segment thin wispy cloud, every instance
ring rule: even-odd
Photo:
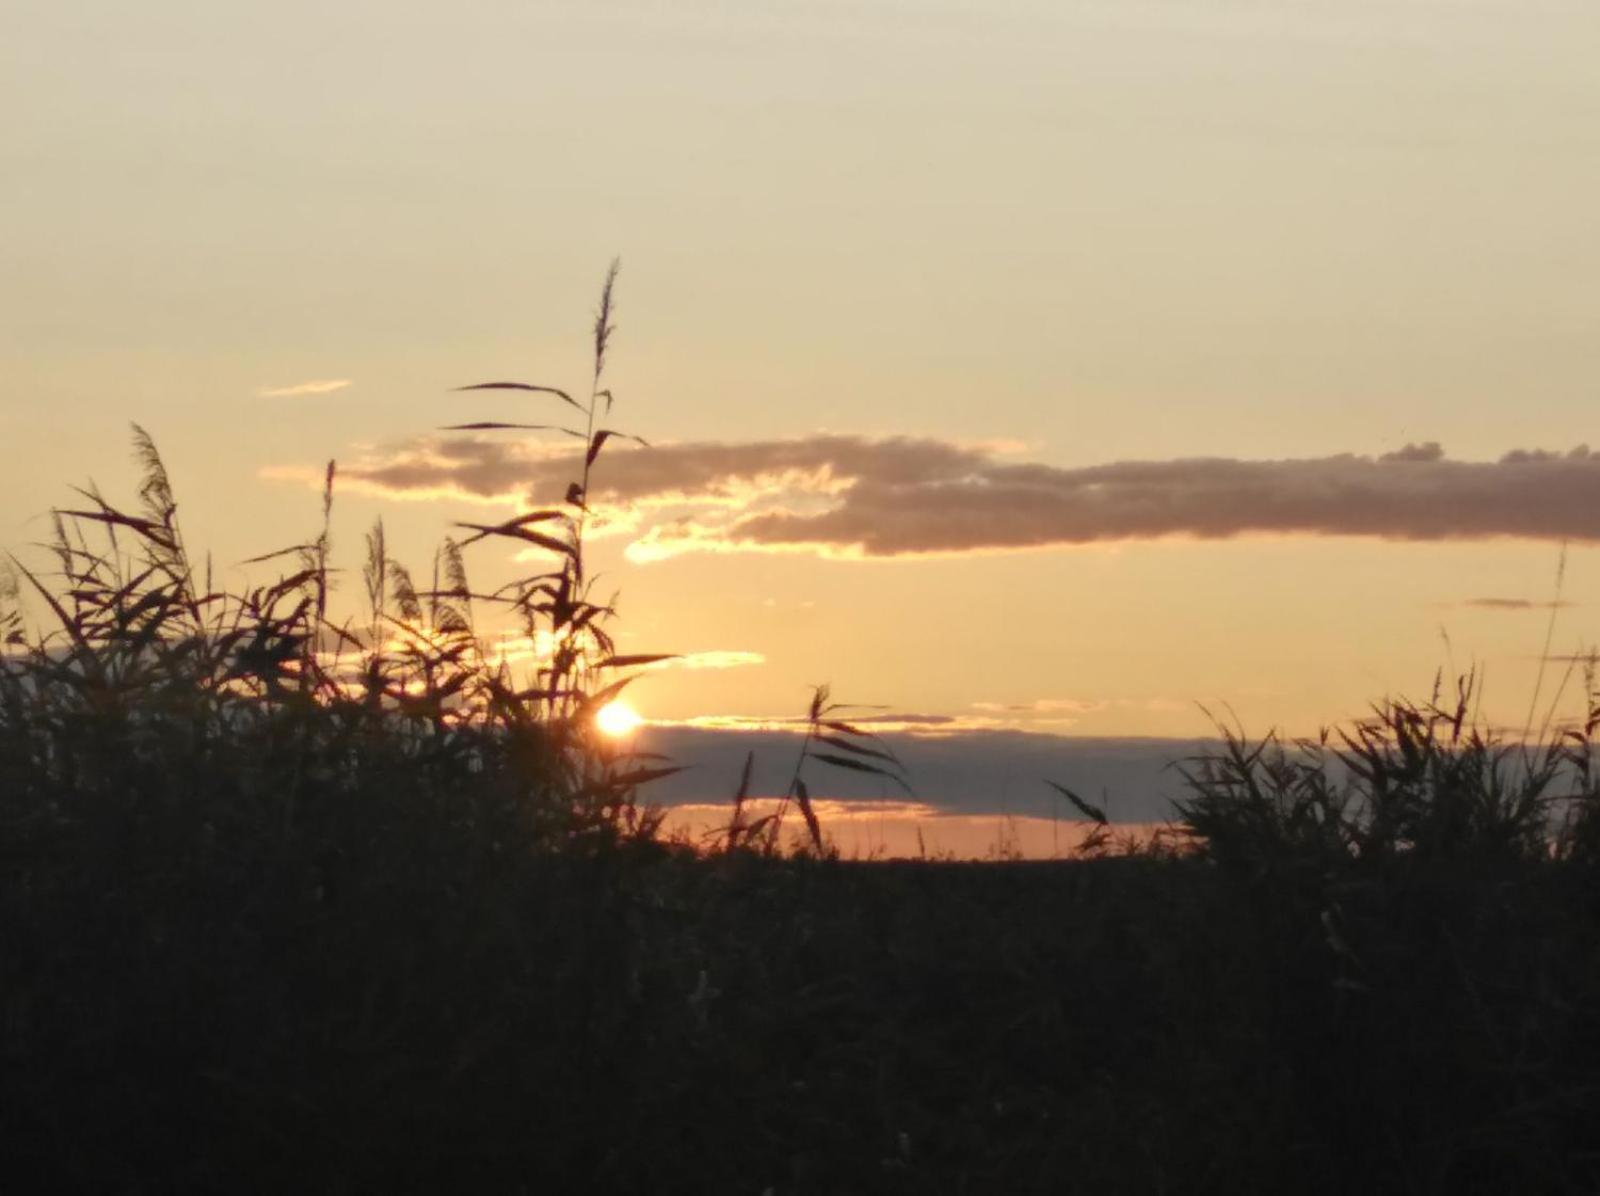
[[[709,650],[682,654],[650,667],[689,669],[687,670],[725,669],[765,664],[766,657],[760,652],[733,650]]]
[[[284,386],[263,388],[257,391],[258,397],[271,398],[314,396],[329,394],[350,387],[354,382],[349,379],[323,379],[302,382]]]
[[[963,716],[917,713],[896,713],[877,715],[857,715],[848,720],[852,725],[868,728],[874,734],[899,734],[921,737],[943,737],[975,731],[1004,729],[1001,720],[985,716]],[[713,714],[674,720],[649,720],[652,726],[732,733],[768,733],[802,735],[809,730],[808,720],[800,716],[777,715],[772,716],[717,715]]]
[[[1194,704],[1164,697],[1144,698],[1120,698],[1044,698],[1025,703],[1001,703],[985,701],[971,703],[971,708],[1017,729],[1049,725],[1073,726],[1085,716],[1131,711],[1166,713],[1191,710]]]
[[[958,714],[906,712],[856,714],[848,722],[876,734],[919,738],[946,738],[980,732],[1034,732],[1053,735],[1079,724],[1082,716],[1116,711],[1179,712],[1196,710],[1195,704],[1162,698],[1142,699],[1100,699],[1096,700],[1054,699],[1025,704],[971,703],[971,713]],[[678,719],[651,719],[651,726],[735,733],[763,732],[802,735],[809,729],[806,717],[790,715],[756,716],[714,714]]]
[[[1570,608],[1574,603],[1562,600],[1538,601],[1520,598],[1496,597],[1479,597],[1466,600],[1459,604],[1465,608],[1492,611],[1545,611]]]
[[[1566,452],[1513,451],[1493,461],[1453,460],[1432,441],[1376,456],[1350,454],[1271,460],[1216,458],[1121,461],[1075,469],[1017,460],[993,447],[926,439],[819,435],[806,438],[739,443],[699,442],[618,451],[607,458],[589,498],[605,517],[630,536],[629,557],[642,562],[693,552],[804,552],[836,557],[881,558],[1004,551],[1171,537],[1221,539],[1254,534],[1367,537],[1417,541],[1510,537],[1545,540],[1600,541],[1600,455],[1583,446]],[[444,437],[411,443],[344,467],[345,483],[396,498],[435,498],[541,505],[560,503],[577,462],[562,446]]]
[[[642,671],[685,670],[718,670],[763,665],[767,658],[760,652],[741,650],[711,649],[685,652],[642,665]],[[559,636],[541,628],[535,636],[511,635],[503,636],[485,645],[490,663],[514,665],[535,661],[548,661],[559,648]]]
[[[1105,699],[1041,699],[1026,703],[1012,703],[978,702],[972,703],[972,708],[988,713],[1010,715],[1041,715],[1097,713],[1107,709],[1113,704]]]

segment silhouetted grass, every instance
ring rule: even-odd
[[[595,734],[591,716],[649,656],[618,656],[583,560],[592,471],[606,444],[613,274],[602,292],[589,397],[530,383],[488,383],[582,414],[583,465],[560,509],[532,512],[443,545],[425,586],[389,555],[381,523],[367,537],[363,616],[334,617],[329,466],[318,535],[257,560],[288,563],[278,581],[228,593],[185,547],[169,478],[148,437],[137,431],[140,499],[126,511],[91,489],[55,522],[52,572],[21,567],[0,594],[0,1179],[15,1191],[148,1192],[1593,1192],[1600,1172],[1600,832],[1591,749],[1600,700],[1579,727],[1507,745],[1473,723],[1469,683],[1447,701],[1381,703],[1368,720],[1301,745],[1227,732],[1220,752],[1188,763],[1187,848],[1157,847],[1064,863],[844,862],[829,854],[804,775],[815,764],[905,779],[891,752],[817,690],[788,792],[806,826],[806,852],[781,853],[781,819],[746,821],[747,771],[716,851],[663,842],[638,790],[671,763],[618,752]],[[461,549],[487,537],[545,549],[550,567],[487,595],[470,587]],[[521,672],[478,634],[484,604],[548,649]],[[31,633],[18,612],[22,588],[47,618]],[[1102,828],[1104,812],[1055,786]]]

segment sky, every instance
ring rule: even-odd
[[[1050,0],[793,2],[75,3],[11,0],[0,14],[0,444],[0,544],[23,553],[76,482],[131,493],[128,422],[147,427],[168,459],[188,537],[226,565],[302,538],[318,524],[312,478],[339,461],[334,543],[358,566],[362,532],[381,514],[401,555],[421,564],[453,521],[504,517],[559,492],[559,446],[441,434],[441,423],[556,416],[544,398],[450,392],[487,379],[585,386],[590,320],[607,264],[623,259],[610,377],[617,425],[654,446],[608,448],[595,482],[608,514],[592,557],[621,595],[618,629],[628,650],[700,654],[639,681],[634,705],[661,730],[800,714],[813,684],[912,716],[1001,770],[1024,732],[1081,763],[1091,741],[1204,737],[1222,710],[1248,730],[1305,734],[1474,663],[1486,672],[1488,718],[1521,725],[1553,615],[1557,656],[1594,642],[1600,523],[1600,311],[1600,9],[1587,0]],[[522,568],[498,548],[475,548],[468,564],[486,586]]]

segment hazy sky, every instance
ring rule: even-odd
[[[1567,453],[1600,437],[1600,8],[1590,0],[1133,0],[805,2],[73,3],[9,0],[0,14],[0,440],[0,544],[22,546],[75,481],[132,491],[126,422],[146,425],[168,456],[189,538],[230,562],[286,544],[316,526],[316,497],[298,478],[335,456],[346,473],[334,530],[352,568],[375,514],[415,562],[455,519],[514,512],[562,472],[527,447],[436,441],[440,422],[553,415],[539,404],[446,392],[491,377],[583,386],[587,327],[606,263],[622,255],[615,421],[661,447],[600,460],[620,525],[595,547],[618,588],[630,649],[746,653],[741,667],[666,670],[640,684],[636,704],[655,718],[798,713],[810,682],[831,681],[840,697],[994,726],[1091,735],[1203,735],[1198,702],[1235,709],[1248,728],[1309,730],[1390,691],[1424,691],[1436,668],[1487,663],[1492,712],[1519,722],[1530,696],[1562,538],[1572,539],[1556,646],[1594,642],[1600,605],[1600,458]],[[470,558],[486,585],[510,573],[497,548]]]

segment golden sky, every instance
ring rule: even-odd
[[[419,564],[452,520],[512,513],[562,476],[543,449],[442,437],[439,423],[553,415],[530,401],[446,392],[495,377],[581,388],[590,313],[607,262],[622,255],[615,422],[658,446],[601,457],[614,525],[594,550],[621,597],[628,649],[732,654],[642,680],[634,702],[653,719],[798,714],[811,685],[977,730],[1016,727],[1078,736],[1205,734],[1200,704],[1235,711],[1248,729],[1308,731],[1389,692],[1424,692],[1436,669],[1486,665],[1492,716],[1520,723],[1542,650],[1561,541],[1572,541],[1554,642],[1566,654],[1595,640],[1600,459],[1572,451],[1593,440],[1600,389],[1600,9],[1589,0],[860,2],[53,3],[11,0],[0,19],[0,443],[0,544],[18,548],[44,531],[37,517],[91,475],[112,495],[132,490],[126,422],[147,426],[169,459],[190,540],[233,562],[302,538],[318,519],[307,477],[340,460],[335,539],[354,568],[364,528],[381,513],[402,553]],[[469,558],[485,584],[514,568],[496,548]]]

